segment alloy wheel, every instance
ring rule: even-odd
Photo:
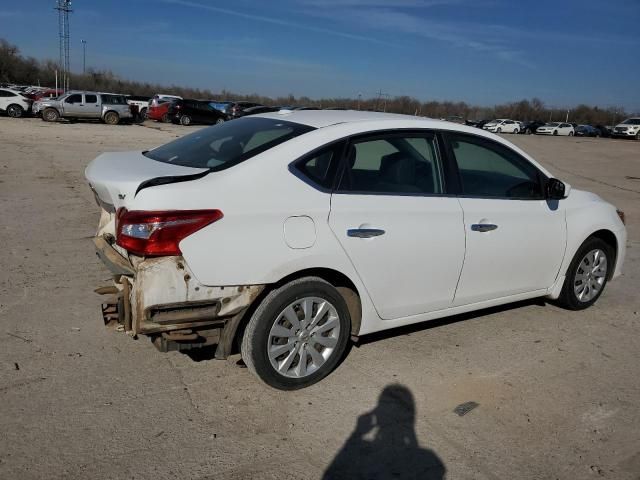
[[[305,297],[296,300],[285,308],[277,317],[269,332],[267,344],[268,357],[273,368],[281,375],[291,378],[301,378],[309,376],[322,367],[335,351],[340,335],[340,318],[334,305],[324,298],[314,297]]]
[[[9,117],[15,118],[19,118],[22,116],[23,110],[19,105],[10,105],[7,109],[7,113]]]
[[[606,280],[607,272],[607,257],[603,250],[599,249],[595,249],[590,251],[584,256],[580,262],[575,275],[573,284],[574,286],[574,292],[578,300],[585,303],[590,301],[597,296],[603,287]]]

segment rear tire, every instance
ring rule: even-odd
[[[161,118],[161,122],[164,123],[170,123],[171,120],[170,119],[168,113],[165,113]]]
[[[215,124],[218,125],[225,123],[225,119],[221,117],[216,120]]]
[[[271,387],[282,390],[295,390],[314,384],[326,377],[337,365],[344,355],[350,335],[351,321],[348,308],[344,299],[334,286],[318,277],[305,277],[290,282],[271,291],[260,303],[249,320],[242,339],[241,350],[242,357],[249,370]]]
[[[503,130],[499,127],[498,129],[497,127],[496,133],[501,133],[502,131]]]
[[[52,108],[46,108],[42,113],[42,119],[45,121],[50,122],[54,122],[59,120],[60,116],[59,112],[56,109]]]
[[[513,133],[515,134],[519,134],[519,129],[516,128]]]
[[[556,302],[559,306],[571,310],[580,310],[588,308],[595,303],[603,292],[609,277],[609,270],[615,268],[613,247],[598,238],[590,237],[580,246],[568,268],[561,293]],[[595,258],[591,255],[595,252],[600,252]]]
[[[573,135],[574,137],[574,133],[573,132],[569,132],[568,136],[572,137]]]
[[[12,104],[7,107],[6,111],[8,116],[12,118],[19,118],[23,116],[24,112],[24,110],[22,106],[16,104]]]
[[[558,135],[558,131],[556,130],[554,130],[553,133],[554,136],[557,136]]]
[[[180,118],[180,124],[184,126],[189,126],[191,123],[191,118],[187,115],[182,115]]]
[[[105,114],[104,118],[104,122],[109,125],[116,125],[119,123],[120,119],[119,115],[116,112],[110,111]]]

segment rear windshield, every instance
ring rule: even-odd
[[[274,119],[250,117],[237,119],[218,125],[203,129],[145,153],[147,157],[161,162],[190,167],[201,168],[208,168],[214,171],[222,170],[228,168],[298,136],[314,129],[305,125]]]

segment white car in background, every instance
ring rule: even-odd
[[[536,129],[536,134],[542,135],[567,136],[574,136],[575,133],[573,125],[569,123],[555,122],[550,122]]]
[[[520,126],[519,122],[513,120],[507,119],[496,119],[484,125],[482,129],[495,133],[512,133],[517,134],[520,130]]]
[[[620,275],[625,255],[626,235],[622,212],[592,193],[577,190],[558,180],[523,151],[503,139],[472,127],[416,117],[356,111],[288,111],[247,117],[206,128],[149,151],[105,153],[91,162],[85,174],[102,212],[95,241],[98,255],[114,275],[114,283],[98,290],[111,296],[102,305],[104,320],[134,335],[148,335],[160,350],[183,350],[217,343],[216,358],[226,358],[237,345],[249,370],[272,387],[288,390],[309,386],[329,374],[341,360],[352,337],[535,297],[547,297],[572,310],[586,309],[600,297],[608,281]]]
[[[615,126],[612,131],[612,137],[633,138],[640,141],[640,117],[635,118],[630,118]]]
[[[6,113],[9,117],[16,118],[20,118],[31,109],[32,101],[26,97],[19,91],[7,88],[0,88],[0,112]]]

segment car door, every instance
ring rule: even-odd
[[[83,112],[82,108],[83,104],[83,98],[82,94],[70,94],[64,101],[64,115],[72,117],[81,117]]]
[[[524,293],[547,289],[554,283],[564,255],[566,240],[565,214],[562,201],[549,201],[545,199],[546,178],[533,164],[513,150],[493,140],[472,135],[451,133],[446,135],[448,155],[454,159],[459,175],[459,198],[464,214],[466,249],[464,264],[453,305],[464,305]]]
[[[98,96],[95,94],[84,94],[84,104],[82,107],[83,113],[82,117],[100,118],[100,106]]]
[[[346,148],[338,185],[332,196],[329,220],[330,227],[354,266],[367,290],[380,317],[386,319],[405,317],[449,307],[453,299],[464,256],[464,236],[462,212],[458,199],[446,195],[442,161],[436,136],[430,131],[390,132],[354,139]]]

